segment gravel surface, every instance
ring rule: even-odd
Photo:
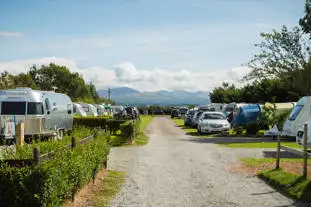
[[[195,141],[193,137],[187,136],[183,130],[177,127],[169,118],[163,117],[155,117],[148,127],[146,131],[150,140],[146,146],[138,147],[133,147],[113,148],[110,155],[108,167],[112,170],[119,170],[127,172],[127,178],[121,191],[111,203],[112,206],[127,206],[131,207],[150,206],[188,206],[192,207],[215,206],[223,207],[240,206],[251,207],[260,206],[307,206],[305,205],[296,203],[292,200],[285,197],[271,188],[258,178],[228,171],[231,165],[239,162],[238,157],[260,157],[262,153],[262,149],[234,149],[222,148],[210,143]]]

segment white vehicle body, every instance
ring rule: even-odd
[[[43,91],[33,90],[29,88],[15,88],[17,89],[0,90],[0,136],[6,139],[14,139],[16,134],[15,132],[16,126],[19,122],[24,122],[24,133],[25,137],[37,136],[48,136],[57,135],[58,138],[62,138],[64,132],[72,130],[73,120],[73,105],[71,100],[67,95],[48,91]]]
[[[302,127],[304,123],[308,121],[311,117],[311,96],[304,96],[299,100],[294,108],[285,122],[283,126],[283,129],[281,135],[287,137],[291,137],[295,138],[297,135],[298,129]]]
[[[105,116],[109,113],[107,113],[104,106],[103,105],[99,105],[93,104],[95,105],[92,105],[96,107],[98,116]]]
[[[97,108],[91,104],[81,103],[80,104],[87,115],[88,116],[93,116],[97,117],[98,116],[97,109]]]
[[[197,127],[198,131],[198,133],[205,133],[224,132],[229,133],[230,125],[230,124],[227,120],[225,115],[221,112],[204,112],[201,116]]]
[[[301,145],[304,145],[304,126],[303,126],[299,128],[296,136],[296,142]],[[307,144],[308,148],[311,148],[311,119],[307,122],[306,122],[308,126],[307,140]]]
[[[212,103],[208,105],[210,111],[214,111],[221,112],[222,111],[225,104],[219,103]]]
[[[203,113],[203,111],[199,111],[195,112],[194,116],[192,118],[191,122],[191,126],[196,127],[197,127],[198,123],[200,118]]]
[[[87,116],[86,112],[84,111],[81,105],[77,103],[73,103],[73,111],[74,115],[85,117]]]

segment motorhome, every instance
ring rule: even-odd
[[[77,103],[73,103],[73,111],[74,115],[79,116],[86,117],[87,115],[85,111],[83,109],[81,105]]]
[[[24,121],[24,136],[27,137],[37,136],[43,137],[52,136],[62,138],[64,133],[64,132],[72,130],[73,120],[73,105],[71,100],[67,95],[48,91],[43,91],[33,90],[30,88],[15,88],[17,89],[0,90],[0,137],[7,139],[15,139],[16,133],[15,129],[17,124]]]
[[[281,136],[295,138],[298,132],[298,129],[302,127],[304,123],[308,121],[310,119],[311,115],[311,96],[304,96],[298,101],[285,122],[283,126],[283,130],[282,131]]]
[[[98,116],[97,109],[96,107],[91,104],[83,103],[78,103],[80,104],[87,115],[88,116],[96,116],[96,117]]]

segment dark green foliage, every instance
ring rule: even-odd
[[[109,147],[107,141],[107,136],[100,132],[99,135],[86,145],[79,145],[73,150],[64,150],[58,151],[53,159],[47,163],[45,163],[35,166],[20,168],[10,167],[2,165],[0,168],[0,206],[60,206],[65,199],[70,199],[77,191],[94,178],[96,174],[103,166],[109,152]]]
[[[120,125],[120,129],[123,136],[127,138],[134,139],[136,138],[140,131],[140,128],[141,120],[132,121],[134,120],[129,120],[124,123]]]
[[[117,120],[104,117],[74,117],[74,126],[81,126],[90,127],[94,128],[99,127],[103,129],[105,129],[107,124],[107,130],[111,132],[111,133],[115,133],[120,129],[120,125],[126,121],[127,120]]]
[[[245,126],[247,136],[248,135],[256,135],[259,130],[259,126],[261,126],[257,123],[250,123]]]
[[[301,27],[304,33],[309,34],[311,39],[311,0],[306,0],[305,9],[305,16],[299,20],[299,24]]]

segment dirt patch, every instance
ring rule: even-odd
[[[105,176],[107,176],[108,172],[107,169],[102,169],[97,175],[93,183],[93,181],[92,181],[78,192],[78,193],[75,197],[74,202],[70,201],[66,201],[63,205],[63,207],[81,207],[92,206],[92,195],[93,195],[100,190],[102,182]]]
[[[275,168],[275,163],[264,163],[257,166],[252,166],[245,164],[240,164],[232,165],[230,169],[231,172],[239,173],[243,173],[249,175],[255,175],[260,171],[264,170],[271,169]],[[292,162],[282,162],[281,161],[280,166],[286,172],[298,175],[302,175],[302,163]],[[308,178],[311,179],[311,165],[308,165]]]

